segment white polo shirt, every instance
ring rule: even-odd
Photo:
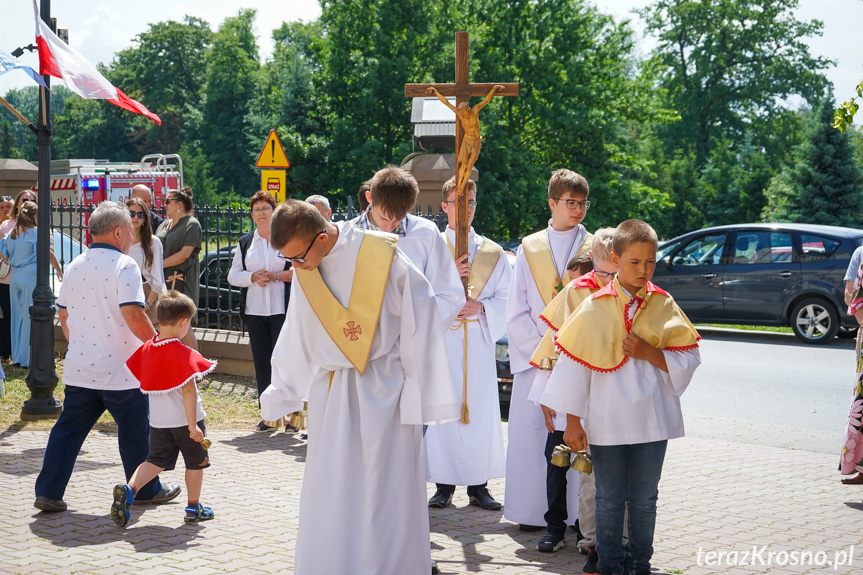
[[[130,305],[144,306],[144,295],[140,269],[135,261],[112,245],[94,242],[90,248],[72,261],[66,271],[57,300],[57,306],[68,311],[69,346],[64,364],[63,379],[65,384],[86,388],[105,390],[121,390],[138,388],[139,384],[124,367],[125,361],[143,344],[129,328],[121,312],[122,307]]]

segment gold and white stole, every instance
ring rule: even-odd
[[[389,275],[397,244],[397,236],[369,230],[362,230],[364,235],[357,259],[348,307],[344,307],[333,295],[317,269],[307,270],[296,269],[295,274],[312,309],[333,342],[359,372],[363,374],[369,358],[382,307]]]

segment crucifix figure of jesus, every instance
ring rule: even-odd
[[[478,113],[495,96],[519,96],[519,83],[470,83],[468,78],[469,74],[469,39],[467,31],[456,32],[456,51],[455,84],[405,84],[405,97],[425,97],[432,93],[456,114],[456,136],[455,140],[456,162],[455,172],[457,185],[455,202],[456,236],[455,251],[456,259],[460,260],[468,251],[467,241],[468,231],[467,195],[466,190],[472,168],[480,155],[481,141]],[[482,102],[470,109],[469,98],[478,96],[485,97]],[[446,98],[456,97],[455,107]],[[467,277],[462,277],[463,283],[467,289]]]
[[[441,102],[455,113],[458,124],[461,128],[463,135],[457,158],[457,172],[456,184],[457,190],[464,190],[471,173],[472,168],[479,156],[482,144],[479,121],[479,111],[489,103],[496,92],[505,90],[503,85],[495,85],[482,102],[470,108],[468,102],[460,102],[457,109],[434,87],[427,88],[426,93],[435,95]]]

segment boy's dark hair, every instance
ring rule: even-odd
[[[310,241],[323,230],[327,229],[327,223],[316,207],[307,202],[294,199],[290,199],[278,206],[272,215],[271,226],[270,243],[274,249],[280,250],[291,241],[295,239],[300,239],[304,241]]]
[[[587,180],[579,174],[573,171],[566,169],[559,169],[554,171],[549,181],[548,190],[548,199],[560,199],[565,193],[570,192],[573,196],[585,198],[589,195],[589,186]]]
[[[567,271],[575,271],[580,276],[588,273],[594,269],[592,258],[589,253],[585,252],[577,255],[570,260],[567,265]]]
[[[176,290],[169,290],[168,292],[160,296],[156,305],[156,316],[159,324],[170,325],[176,325],[180,320],[193,318],[197,312],[197,307],[190,297]]]
[[[389,165],[378,171],[370,180],[372,205],[384,211],[386,216],[398,219],[403,219],[416,203],[419,191],[417,182],[413,176],[405,170],[395,166]]]
[[[619,257],[631,244],[643,242],[651,243],[655,250],[658,244],[658,238],[656,233],[650,225],[643,221],[636,219],[630,219],[619,224],[615,231],[612,246],[612,251]]]
[[[371,180],[366,180],[360,187],[358,192],[359,208],[360,213],[364,211],[368,208],[369,202],[366,193],[371,190]]]
[[[449,195],[456,187],[456,181],[455,177],[452,177],[443,184],[442,189],[442,196],[441,200],[444,204],[446,202]],[[476,191],[476,183],[472,180],[468,180],[467,188],[466,192],[468,193]]]

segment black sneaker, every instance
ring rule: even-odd
[[[587,558],[582,568],[582,574],[587,575],[598,574],[598,554],[595,547],[591,547],[588,553]]]
[[[542,552],[547,552],[551,553],[555,552],[566,544],[565,539],[563,534],[559,534],[548,532],[546,532],[539,540],[537,544],[537,549]]]
[[[478,487],[473,495],[468,496],[470,505],[474,505],[486,510],[499,510],[504,506],[493,498],[486,487]]]
[[[439,488],[433,496],[429,499],[428,506],[431,508],[446,508],[451,503],[453,496],[453,491],[443,488]]]

